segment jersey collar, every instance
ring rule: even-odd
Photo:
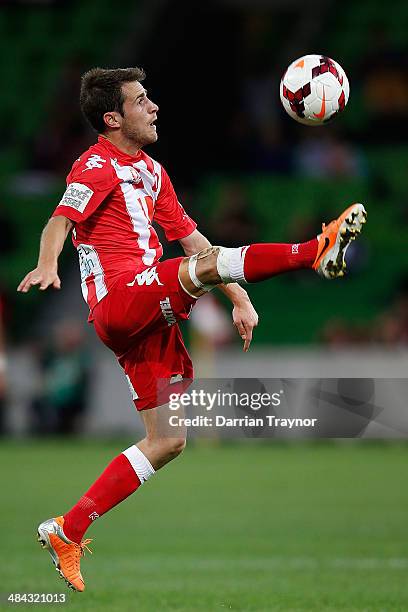
[[[107,138],[102,135],[98,135],[98,143],[108,150],[111,157],[119,159],[122,161],[130,163],[134,163],[140,160],[142,156],[142,150],[139,150],[136,155],[132,156],[122,151],[118,148],[111,142]]]

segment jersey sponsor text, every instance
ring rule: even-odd
[[[170,302],[170,298],[166,297],[165,299],[160,301],[160,307],[163,315],[169,326],[173,325],[177,322]]]
[[[85,185],[78,183],[74,182],[74,183],[69,184],[61,200],[60,205],[71,207],[75,209],[81,213],[83,213],[92,196],[94,193],[94,191]]]

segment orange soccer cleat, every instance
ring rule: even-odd
[[[345,210],[338,218],[327,225],[322,224],[322,233],[318,237],[318,250],[317,255],[312,267],[317,273],[326,278],[331,279],[343,276],[346,268],[345,257],[346,250],[351,243],[361,231],[362,225],[366,222],[367,214],[363,205],[357,202]]]
[[[82,592],[85,588],[84,581],[80,571],[80,560],[83,555],[85,549],[92,554],[87,546],[92,540],[87,539],[78,544],[68,539],[63,532],[64,518],[60,516],[58,517],[49,519],[40,524],[38,528],[38,540],[43,548],[49,551],[53,562],[60,577],[64,579],[68,586],[73,590]]]

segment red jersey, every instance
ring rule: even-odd
[[[81,274],[82,293],[91,310],[105,297],[116,280],[126,271],[138,272],[158,262],[164,251],[151,222],[156,221],[164,230],[166,237],[170,241],[186,237],[196,228],[196,224],[185,212],[178,200],[168,175],[162,166],[141,150],[134,157],[122,152],[103,136],[99,136],[97,143],[89,148],[74,164],[67,178],[67,189],[52,216],[64,215],[74,223],[72,235],[73,244],[78,250]]]

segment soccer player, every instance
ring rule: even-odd
[[[159,407],[163,402],[163,389],[169,391],[174,377],[193,378],[192,364],[183,342],[177,321],[187,319],[194,304],[201,295],[217,286],[226,294],[233,304],[233,321],[244,342],[243,349],[248,350],[258,317],[242,284],[261,281],[293,269],[312,268],[323,277],[332,278],[343,275],[345,250],[365,222],[366,213],[362,204],[353,204],[336,220],[325,226],[318,237],[301,244],[255,244],[233,248],[212,245],[201,233],[178,201],[170,179],[163,167],[144,152],[142,148],[157,141],[157,105],[149,99],[142,82],[146,74],[139,68],[117,69],[94,68],[83,75],[80,96],[81,109],[93,128],[99,133],[98,141],[76,160],[67,179],[67,189],[42,233],[37,267],[26,275],[17,290],[24,293],[37,284],[41,290],[61,287],[57,263],[69,231],[79,255],[83,295],[90,308],[89,319],[101,339],[115,354],[124,371],[136,407],[144,421],[146,437],[116,457],[78,502],[64,515],[46,520],[38,526],[38,539],[50,553],[57,570],[73,590],[83,591],[85,587],[80,570],[80,559],[89,541],[83,537],[91,523],[133,493],[160,468],[180,454],[185,447],[185,436],[167,437],[162,435]],[[161,261],[162,248],[152,224],[153,220],[163,228],[168,240],[178,240],[187,256]]]

